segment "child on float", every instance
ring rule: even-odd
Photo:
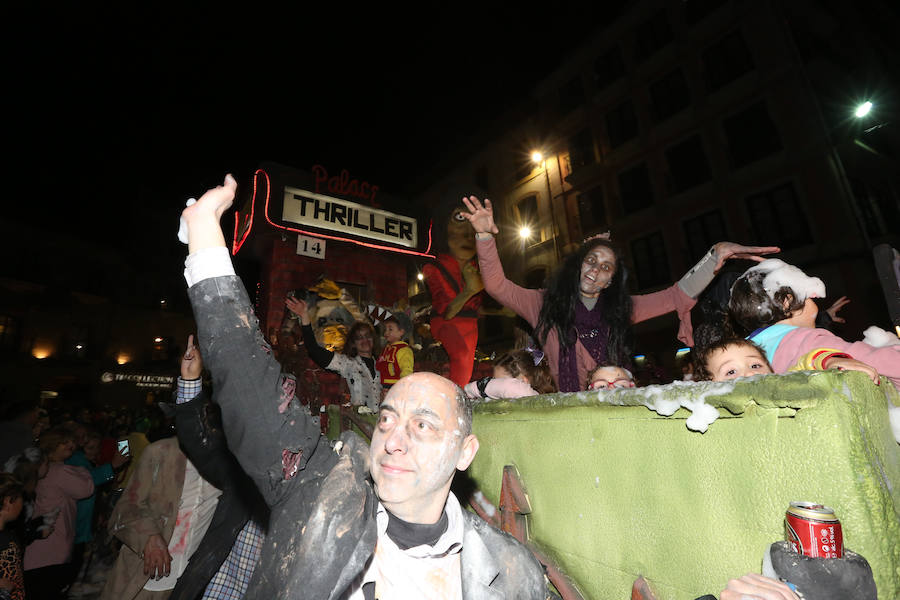
[[[755,343],[747,339],[734,337],[707,341],[705,345],[694,349],[696,357],[695,372],[697,381],[724,381],[761,374],[770,374],[774,372],[763,350]],[[787,371],[839,369],[865,372],[874,382],[878,383],[878,373],[871,367],[835,350],[822,348],[814,350],[805,355]]]
[[[407,327],[403,325],[397,317],[393,315],[384,320],[384,336],[386,344],[376,363],[376,368],[380,374],[382,386],[387,390],[400,379],[413,373],[414,367],[414,357],[412,349],[405,340],[407,333]]]
[[[592,390],[617,389],[624,388],[634,388],[635,384],[633,374],[627,369],[614,365],[599,365],[588,373],[585,390]]]
[[[802,270],[777,259],[768,259],[748,270],[733,284],[728,309],[729,326],[736,330],[742,328],[750,334],[746,337],[760,346],[775,373],[785,373],[800,363],[811,366],[818,358],[828,358],[820,363],[821,368],[850,368],[866,372],[875,380],[874,370],[890,378],[894,385],[900,387],[900,345],[876,347],[863,342],[848,342],[826,330],[815,328],[815,320],[818,310],[813,298],[826,296],[825,285],[820,279],[807,276]]]
[[[286,308],[299,317],[301,322],[301,330],[305,346],[310,359],[322,368],[340,374],[348,384],[352,406],[367,407],[359,410],[377,411],[383,393],[374,355],[377,351],[375,330],[371,324],[361,321],[355,322],[348,331],[345,344],[342,352],[332,352],[320,346],[316,340],[313,332],[306,302],[293,297],[286,297],[285,302]]]
[[[471,382],[464,387],[465,393],[471,398],[508,399],[555,393],[558,391],[543,353],[538,350],[524,349],[506,353],[498,358],[494,366],[492,377],[487,377]]]

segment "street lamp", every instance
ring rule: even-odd
[[[873,107],[873,103],[870,101],[865,101],[857,107],[854,114],[858,118],[862,118],[869,114],[869,113]]]
[[[527,226],[522,226],[519,230],[519,236],[524,240],[526,240],[530,238],[531,234],[531,229]]]

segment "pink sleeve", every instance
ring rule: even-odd
[[[677,338],[689,346],[693,346],[692,327],[690,311],[696,303],[696,299],[689,297],[677,283],[670,287],[650,294],[632,296],[633,307],[632,316],[632,323],[638,323],[673,311],[677,312],[680,322]]]
[[[543,298],[543,291],[524,288],[515,284],[506,278],[497,252],[495,240],[492,238],[487,240],[477,240],[476,244],[480,269],[485,289],[491,296],[503,305],[511,309],[533,326],[536,326]]]
[[[530,385],[516,378],[503,377],[505,378],[493,378],[486,386],[485,391],[488,397],[500,399],[510,399],[538,395],[538,392],[533,389]]]
[[[60,474],[59,485],[62,490],[73,498],[78,499],[86,498],[94,493],[94,484],[90,473],[86,468],[78,466],[65,465]]]
[[[786,372],[801,356],[817,348],[832,348],[851,355],[855,359],[875,368],[880,375],[887,376],[900,390],[900,345],[881,347],[875,347],[863,342],[848,342],[824,329],[800,327],[789,332],[783,339],[776,350],[772,366],[776,373]]]

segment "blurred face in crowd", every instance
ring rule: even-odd
[[[385,323],[385,329],[384,334],[385,340],[389,343],[394,343],[400,341],[405,333],[396,323],[392,322]]]
[[[408,522],[421,523],[436,523],[442,513],[455,471],[467,468],[478,449],[478,442],[474,435],[464,433],[464,419],[458,414],[456,388],[451,382],[433,373],[420,372],[405,377],[392,387],[381,405],[377,424],[370,447],[371,471],[376,493],[383,504],[392,514]]]
[[[585,256],[581,267],[580,290],[582,295],[586,297],[597,297],[601,291],[607,287],[615,273],[616,267],[616,259],[614,251],[609,247],[600,245],[595,247]]]
[[[67,440],[57,446],[55,450],[49,455],[49,460],[52,462],[62,462],[71,457],[76,447],[74,440]]]
[[[371,357],[374,346],[374,340],[372,332],[366,328],[360,328],[355,332],[354,337],[350,342],[354,344],[358,354],[362,356]]]
[[[715,352],[708,357],[707,370],[711,375],[713,381],[725,381],[760,374],[769,374],[773,372],[767,361],[755,348],[741,345],[729,345],[725,349]]]
[[[100,440],[96,438],[89,438],[85,443],[83,450],[86,457],[89,460],[96,463],[100,450]]]
[[[18,518],[23,506],[23,496],[19,496],[15,498],[7,497],[3,499],[2,513],[4,522],[13,521]]]

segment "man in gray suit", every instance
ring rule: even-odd
[[[218,220],[233,201],[236,183],[229,175],[223,185],[208,191],[182,214],[190,251],[185,272],[197,324],[201,350],[210,369],[230,448],[272,509],[262,557],[248,591],[247,598],[306,598],[348,600],[410,598],[489,599],[547,599],[548,590],[541,566],[523,545],[461,508],[450,487],[455,471],[467,468],[478,450],[478,440],[471,432],[471,408],[461,388],[434,373],[416,373],[395,384],[382,403],[371,445],[349,432],[335,444],[320,435],[318,422],[294,399],[292,380],[283,374],[260,330],[244,287],[234,272]]]

